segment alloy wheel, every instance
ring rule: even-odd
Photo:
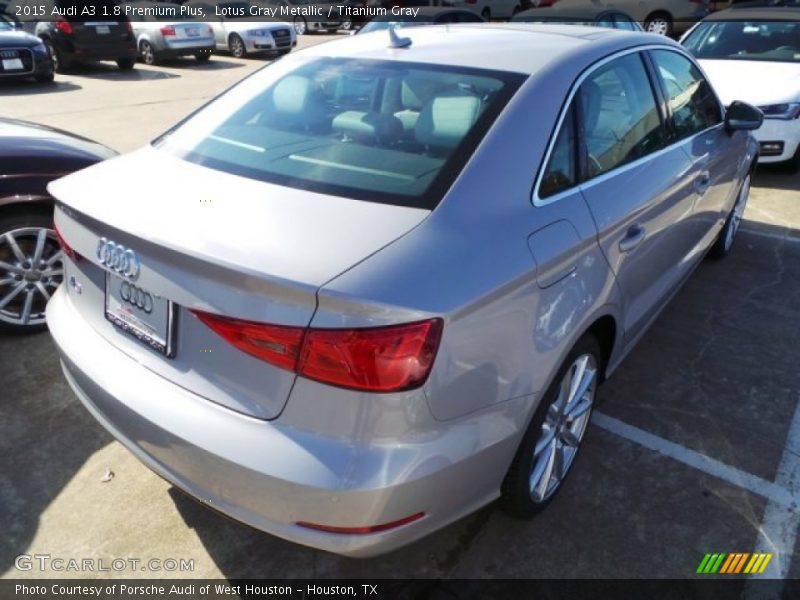
[[[647,32],[653,33],[666,36],[669,32],[669,24],[668,20],[662,17],[656,17],[648,22],[646,28]]]
[[[147,42],[142,42],[140,48],[140,54],[143,62],[148,65],[153,65],[155,62],[155,53],[153,48],[151,44]]]
[[[237,35],[234,34],[231,38],[229,44],[231,54],[236,58],[240,58],[244,57],[246,53],[244,43],[242,39]]]
[[[597,388],[598,370],[596,359],[592,354],[582,354],[576,358],[565,374],[558,388],[557,395],[550,406],[542,425],[540,434],[533,449],[534,458],[529,479],[530,498],[536,503],[545,502],[556,492],[571,467],[587,427]]]
[[[306,33],[307,29],[307,25],[305,19],[301,17],[295,17],[294,24],[294,28],[297,35],[302,35]]]
[[[63,275],[62,255],[54,230],[38,227],[24,227],[5,232],[0,238],[0,321],[17,326],[31,326],[43,324],[45,320],[45,307],[53,292],[61,282]]]
[[[340,28],[345,31],[350,31],[353,27],[353,23],[351,18],[347,17],[341,22],[341,26]]]

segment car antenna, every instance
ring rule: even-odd
[[[388,30],[390,39],[389,48],[407,48],[411,46],[412,42],[411,38],[405,37],[399,37],[395,30],[394,25],[389,25]]]

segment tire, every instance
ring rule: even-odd
[[[709,258],[716,260],[721,259],[728,255],[731,249],[740,225],[741,221],[749,196],[751,176],[753,169],[746,175],[733,206],[718,237],[710,249],[708,253]]]
[[[72,66],[72,62],[64,57],[62,53],[58,50],[50,40],[44,40],[44,43],[47,48],[53,63],[54,71],[59,73],[63,73],[69,70]]]
[[[60,259],[61,253],[53,228],[52,216],[41,212],[29,212],[0,217],[0,263],[10,264],[14,270],[0,268],[0,281],[12,280],[0,285],[0,303],[5,304],[0,311],[0,330],[19,333],[36,332],[45,330],[44,309],[47,300],[61,281],[63,276],[63,266]],[[31,268],[31,259],[35,258],[39,241],[39,234],[44,230],[40,259],[35,268]],[[25,261],[21,261],[8,241],[6,234],[10,234]],[[26,307],[28,314],[27,323],[25,318]],[[7,298],[12,295],[10,302]]]
[[[345,17],[345,19],[341,22],[340,29],[347,32],[351,31],[353,28],[353,23],[351,18],[347,17]]]
[[[234,33],[229,37],[228,44],[229,50],[232,56],[236,58],[242,58],[246,57],[247,53],[245,45],[242,39],[239,35]]]
[[[491,11],[489,7],[485,7],[482,11],[481,13],[481,17],[485,19],[484,20],[488,22],[491,21]]]
[[[135,67],[135,58],[121,58],[116,60],[117,65],[120,70],[125,71],[133,70]]]
[[[670,37],[673,35],[674,29],[674,23],[671,16],[664,12],[657,12],[647,17],[644,24],[644,28],[646,32],[654,33]]]
[[[35,80],[40,83],[53,83],[55,75],[53,71],[50,71],[46,73],[40,73],[33,76]]]
[[[154,65],[158,63],[158,58],[155,50],[151,43],[145,40],[142,40],[139,45],[139,56],[142,62],[147,65]]]
[[[599,343],[592,334],[586,334],[576,344],[567,356],[536,410],[502,485],[501,508],[510,515],[517,518],[528,519],[542,511],[552,500],[561,488],[578,452],[589,421],[603,365],[602,355]],[[577,387],[574,396],[570,396],[570,386],[576,376],[586,383]],[[560,474],[555,474],[556,456],[560,456]]]
[[[213,54],[209,51],[202,51],[195,54],[195,58],[198,62],[203,63],[208,63],[211,58],[211,54]]]
[[[307,22],[305,18],[301,16],[296,16],[294,19],[293,24],[295,31],[296,35],[303,35],[308,33],[308,27]]]

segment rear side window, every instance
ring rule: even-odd
[[[577,182],[576,144],[575,143],[573,110],[570,109],[564,122],[554,145],[539,188],[539,197],[543,199],[573,187]]]
[[[307,61],[278,61],[210,105],[155,143],[185,159],[234,174],[319,192],[385,203],[432,208],[446,191],[498,114],[525,78],[520,74],[435,65],[359,59],[324,58]]]
[[[663,50],[652,51],[652,56],[665,88],[668,105],[672,116],[676,139],[682,139],[702,131],[721,122],[722,117],[719,103],[710,85],[696,66],[685,57],[675,52]]]
[[[580,105],[580,116],[588,157],[587,171],[589,177],[601,174],[642,157],[663,147],[665,143],[665,133],[647,72],[639,54],[629,54],[613,61],[593,72],[579,87]]]

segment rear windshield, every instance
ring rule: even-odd
[[[773,22],[759,21],[717,22],[709,21],[699,25],[683,43],[687,49],[700,59],[750,60],[800,63],[800,21]]]
[[[183,159],[233,174],[329,194],[398,205],[432,208],[442,197],[500,111],[526,77],[520,74],[392,61],[326,58],[310,60],[282,60],[248,78],[153,144]]]

